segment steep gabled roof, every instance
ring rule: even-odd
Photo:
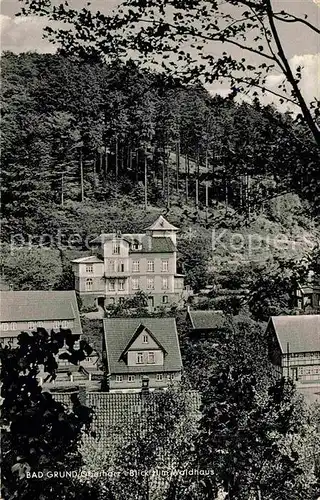
[[[182,367],[182,363],[179,343],[175,320],[174,318],[110,318],[104,320],[104,333],[109,373],[113,374],[118,373],[132,373],[169,372],[180,371]],[[164,365],[148,365],[132,367],[128,367],[121,356],[126,349],[141,324],[152,333],[153,337],[166,353],[164,357]]]
[[[75,291],[2,291],[0,294],[0,322],[7,322],[43,321],[66,320],[73,320],[74,324],[73,333],[81,334],[82,330],[78,306]],[[5,331],[0,333],[4,336]]]
[[[190,319],[193,330],[212,330],[216,328],[222,327],[226,324],[226,319],[222,311],[216,310],[189,310],[188,315]]]
[[[310,352],[320,352],[320,315],[296,315],[294,316],[274,316],[270,318],[267,329],[273,327],[283,354],[287,353],[287,346],[289,345],[289,353]]]
[[[151,231],[155,231],[159,230],[163,231],[164,230],[179,231],[179,229],[170,223],[161,215],[160,215],[156,221],[147,228],[146,229],[146,230]]]
[[[128,344],[122,353],[119,359],[120,360],[123,358],[130,348],[134,342],[139,336],[145,330],[148,334],[154,341],[158,346],[164,353],[164,354],[168,354],[164,348],[158,340],[150,330],[150,329],[145,326],[145,325],[141,323],[136,330]]]

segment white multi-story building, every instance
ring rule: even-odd
[[[85,305],[98,304],[102,306],[110,304],[115,304],[135,295],[139,291],[145,292],[148,296],[148,306],[155,307],[179,302],[184,294],[184,276],[177,273],[177,260],[176,236],[178,229],[167,221],[164,217],[160,216],[144,233],[135,234],[105,233],[94,239],[92,243],[97,245],[94,255],[72,260],[75,277],[75,289]]]

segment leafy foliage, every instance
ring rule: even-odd
[[[35,333],[24,332],[19,335],[17,349],[1,348],[2,380],[1,394],[2,398],[2,473],[4,498],[25,499],[37,498],[45,500],[57,494],[62,499],[81,498],[92,498],[92,492],[85,488],[80,489],[75,479],[53,476],[53,472],[77,471],[82,463],[82,459],[78,449],[83,431],[89,432],[93,411],[82,405],[76,395],[73,396],[73,410],[69,412],[64,405],[56,401],[50,393],[43,391],[37,379],[41,369],[47,374],[47,380],[56,378],[57,358],[60,348],[66,345],[70,356],[70,361],[76,363],[85,356],[90,346],[83,342],[80,349],[74,349],[75,340],[70,331],[50,332],[39,328]],[[32,477],[32,473],[36,473],[40,477]]]

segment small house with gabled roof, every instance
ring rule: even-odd
[[[104,320],[104,329],[103,350],[108,380],[109,390],[117,392],[140,391],[142,387],[142,381],[147,379],[149,390],[164,389],[170,384],[181,380],[182,362],[175,318],[110,318]]]
[[[220,310],[193,310],[188,307],[187,312],[187,318],[186,318],[193,336],[202,337],[211,337],[225,327],[227,323],[226,315]]]
[[[23,331],[32,331],[38,328],[44,328],[48,330],[70,329],[73,334],[82,336],[82,329],[76,295],[74,291],[0,291],[0,337],[2,345],[9,344],[14,347],[16,345],[18,335]]]
[[[298,388],[309,386],[320,392],[320,315],[316,314],[309,314],[311,315],[275,316],[270,318],[266,330],[269,346],[269,357],[279,374],[290,378],[296,383]]]
[[[75,289],[85,306],[99,305],[103,307],[118,304],[142,291],[146,294],[149,308],[166,307],[174,304],[177,305],[185,298],[187,294],[184,288],[184,275],[177,273],[177,258],[176,235],[179,230],[162,216],[159,216],[155,222],[145,229],[145,233],[103,233],[90,242],[95,246],[94,255],[76,259],[72,261],[75,278]]]

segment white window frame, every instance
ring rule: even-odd
[[[11,322],[10,325],[10,330],[12,331],[16,331],[18,329],[17,324],[17,322]]]
[[[143,364],[143,353],[141,352],[137,352],[136,357],[136,364]]]
[[[123,376],[121,375],[116,375],[115,382],[118,383],[122,382],[123,380]]]
[[[117,272],[122,273],[126,272],[125,271],[125,264],[123,260],[119,260],[118,262],[117,260]]]
[[[128,382],[130,383],[134,383],[135,381],[135,375],[128,375]]]
[[[147,289],[149,290],[153,290],[154,288],[154,278],[147,278]]]
[[[134,260],[132,263],[132,271],[133,273],[138,272],[140,272],[140,261],[138,260]]]
[[[155,364],[155,353],[154,351],[150,351],[149,353],[148,351],[148,364]]]
[[[36,323],[32,321],[29,321],[28,324],[28,330],[34,330],[36,327]]]
[[[138,290],[140,289],[139,282],[139,278],[132,278],[132,290]]]
[[[9,325],[6,321],[5,323],[2,323],[1,326],[1,330],[4,331],[8,331],[9,329]]]
[[[169,260],[167,259],[163,260],[162,259],[162,264],[161,271],[164,272],[168,272],[169,270]]]
[[[115,280],[113,279],[114,280],[109,280],[108,285],[108,290],[111,291],[115,291]]]
[[[162,289],[164,290],[168,290],[169,288],[169,282],[168,277],[163,277],[162,280]]]
[[[147,344],[148,342],[149,344],[149,335],[147,334],[143,334],[143,338],[142,342]]]
[[[163,381],[163,374],[162,373],[158,373],[156,377],[156,380],[159,381]]]
[[[147,272],[154,272],[154,269],[155,265],[154,260],[148,260],[147,263]]]
[[[92,291],[93,289],[93,279],[91,278],[86,278],[85,285],[85,291]]]
[[[119,281],[118,279],[118,291],[125,291],[125,280],[120,279]]]
[[[92,274],[93,272],[93,264],[86,264],[86,273]]]
[[[112,253],[114,255],[120,255],[120,241],[115,241],[117,242],[113,242]]]

